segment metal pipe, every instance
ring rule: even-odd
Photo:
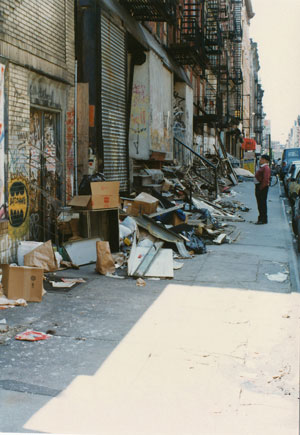
[[[75,62],[75,81],[74,102],[74,179],[75,191],[75,195],[78,195],[78,148],[77,150],[78,145],[77,124],[77,115],[78,111],[77,106],[77,83],[78,79],[77,78],[78,68],[77,59]]]
[[[216,165],[215,165],[208,160],[204,157],[185,144],[179,140],[178,140],[175,136],[174,141],[178,141],[177,142],[199,158],[209,166],[214,169],[216,169]]]

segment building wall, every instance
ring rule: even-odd
[[[131,106],[131,112],[129,136],[129,147],[130,157],[136,159],[149,160],[153,152],[164,153],[166,161],[172,159],[173,155],[173,75],[163,64],[159,57],[153,51],[149,51],[146,60],[141,66],[135,66]]]
[[[181,82],[176,82],[174,87],[173,120],[173,130],[174,138],[176,138],[191,148],[194,146],[193,141],[193,95],[194,97],[193,89],[185,83]],[[181,145],[177,145],[175,140],[174,147],[174,158],[181,163],[188,164],[193,159],[193,154]]]
[[[15,260],[18,241],[29,238],[36,233],[31,231],[34,224],[38,224],[32,217],[31,196],[35,194],[32,188],[33,160],[34,149],[31,144],[30,132],[31,110],[36,107],[56,113],[59,118],[59,140],[62,151],[61,180],[65,180],[62,202],[73,193],[73,176],[74,98],[74,69],[75,65],[74,48],[74,5],[72,0],[45,0],[41,2],[37,0],[1,0],[0,7],[2,21],[0,29],[0,64],[5,65],[5,102],[4,106],[5,116],[5,146],[6,176],[4,181],[6,194],[5,201],[8,206],[6,216],[2,216],[0,228],[0,261]],[[19,190],[17,196],[15,193],[17,185]]]
[[[244,83],[243,84],[243,128],[245,137],[251,138],[251,127],[252,100],[251,87],[251,49],[249,35],[249,19],[246,8],[244,5],[242,12],[243,33],[242,48],[242,67]]]
[[[44,0],[41,2],[38,0],[1,0],[0,7],[1,17],[0,38],[1,50],[0,52],[3,57],[22,64],[38,69],[56,77],[72,81],[74,72],[74,2],[71,0]]]
[[[150,52],[150,62],[149,66],[150,80],[150,129],[151,151],[165,153],[165,159],[170,161],[173,157],[173,131],[172,127],[173,123],[173,75],[162,63],[158,56],[153,53],[155,52]]]

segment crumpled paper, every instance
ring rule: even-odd
[[[31,330],[27,330],[23,332],[16,335],[15,338],[16,340],[27,341],[36,341],[45,340],[51,337],[52,337],[52,335],[37,331]]]
[[[7,296],[1,296],[0,299],[0,307],[17,306],[27,306],[27,302],[23,299],[12,300],[7,298],[5,297]]]

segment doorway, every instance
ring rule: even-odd
[[[38,108],[31,108],[30,113],[29,166],[30,200],[30,240],[43,241],[51,240],[56,244],[58,238],[56,221],[58,209],[62,204],[63,192],[63,156],[61,145],[60,113]]]

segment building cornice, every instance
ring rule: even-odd
[[[254,13],[251,0],[245,0],[245,3],[248,17],[250,18],[248,19],[252,19],[255,15],[255,13]]]

